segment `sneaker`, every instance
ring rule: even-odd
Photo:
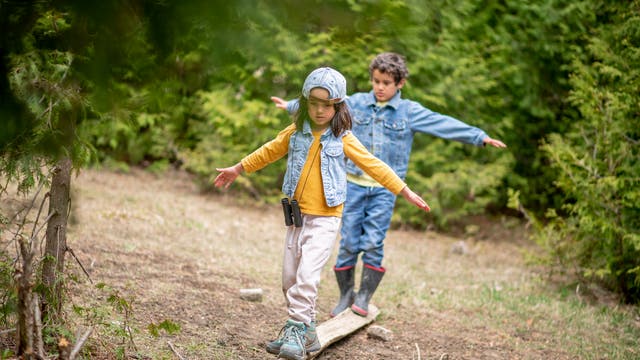
[[[306,336],[306,350],[309,354],[309,352],[314,352],[320,350],[321,346],[317,336],[316,327],[315,321],[312,321],[308,327],[306,327],[305,338]]]
[[[278,355],[280,351],[280,349],[284,341],[285,336],[288,326],[288,321],[281,329],[276,339],[268,342],[266,346],[266,348],[267,352],[273,354]]]
[[[287,327],[285,331],[283,342],[280,349],[279,358],[293,360],[304,360],[306,357],[306,327],[304,323],[289,319],[287,322]]]
[[[288,327],[293,326],[300,323],[292,320],[288,320],[279,333],[277,339],[271,341],[267,343],[266,348],[267,352],[273,354],[278,355],[287,335]],[[313,352],[318,351],[321,347],[319,342],[317,336],[315,321],[312,321],[310,325],[305,327],[305,337],[306,339],[305,344],[306,352]]]

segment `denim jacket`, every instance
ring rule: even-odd
[[[345,132],[339,137],[335,137],[329,127],[321,136],[320,140],[321,146],[319,151],[322,181],[326,202],[329,207],[337,206],[343,203],[346,199],[346,159],[343,148],[342,137],[349,132]],[[302,131],[295,131],[292,135],[289,141],[287,164],[282,190],[286,196],[293,198],[296,189],[300,182],[300,177],[312,143],[314,139],[309,122],[305,120]],[[299,185],[304,186],[304,181]]]
[[[483,146],[483,139],[488,136],[483,130],[469,125],[452,117],[434,112],[414,101],[402,99],[400,90],[384,107],[377,106],[374,92],[365,93],[356,93],[349,96],[346,100],[353,118],[353,133],[370,152],[390,166],[400,178],[405,179],[413,140],[414,133],[425,133],[445,139],[479,146]],[[351,161],[347,159],[347,173],[359,176],[364,173]],[[297,109],[297,100],[289,101],[287,110],[291,113]]]

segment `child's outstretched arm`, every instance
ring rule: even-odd
[[[215,168],[219,173],[214,181],[214,186],[219,187],[224,186],[226,190],[244,170],[242,163],[238,163],[232,167],[222,168]]]
[[[280,109],[287,110],[288,101],[278,97],[272,96],[270,99],[275,103],[276,107]]]
[[[400,193],[406,200],[420,208],[428,212],[430,211],[430,208],[426,201],[422,199],[419,195],[415,193],[407,186],[405,186]]]
[[[483,144],[488,145],[486,144],[499,148],[506,148],[507,146],[502,141],[495,139],[493,139],[487,136],[483,140]]]
[[[411,203],[420,208],[426,211],[430,211],[429,205],[418,195],[411,190],[402,179],[399,178],[388,165],[370,153],[358,140],[353,133],[350,132],[342,137],[346,157],[350,159],[359,167],[372,177],[379,183],[390,191],[397,195],[401,195]]]

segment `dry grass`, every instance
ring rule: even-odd
[[[93,287],[79,274],[80,281],[72,284],[71,303],[81,309],[86,318],[73,316],[75,325],[101,323],[91,340],[92,359],[108,359],[137,353],[143,358],[176,359],[167,342],[188,359],[274,359],[263,350],[264,341],[276,335],[287,316],[280,287],[280,269],[284,228],[279,207],[237,201],[230,195],[208,195],[199,192],[188,176],[180,172],[169,172],[158,176],[136,170],[129,174],[86,169],[74,182],[74,217],[69,229],[69,244],[89,270],[92,281],[106,283],[104,290]],[[522,229],[512,224],[483,224],[484,233],[461,239],[430,232],[390,231],[386,244],[385,266],[388,270],[373,300],[383,312],[376,323],[393,331],[393,341],[386,342],[374,340],[359,332],[337,343],[324,352],[318,359],[418,359],[440,359],[446,356],[450,359],[627,359],[640,358],[637,342],[640,332],[639,310],[590,300],[582,293],[552,286],[531,268],[523,264],[521,251],[528,247]],[[326,320],[338,294],[331,269],[334,257],[324,270],[318,302],[320,321]],[[237,294],[240,288],[264,288],[265,296],[261,303],[242,301]],[[132,318],[128,320],[107,299],[114,294],[132,306]],[[148,328],[166,320],[179,325],[179,332],[169,333],[161,329],[159,336],[152,336]],[[133,345],[122,332],[124,325],[129,325],[133,335]],[[69,268],[79,273],[78,266],[69,260]]]

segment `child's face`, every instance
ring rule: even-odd
[[[388,101],[395,95],[397,91],[401,89],[405,83],[405,79],[403,79],[397,84],[396,84],[392,75],[386,73],[380,72],[377,68],[372,72],[371,81],[375,96],[377,101],[382,102]]]
[[[333,101],[329,100],[329,93],[326,89],[320,88],[315,88],[310,91],[308,101],[308,113],[313,123],[311,127],[315,130],[319,130],[326,129],[330,124],[336,112]]]

